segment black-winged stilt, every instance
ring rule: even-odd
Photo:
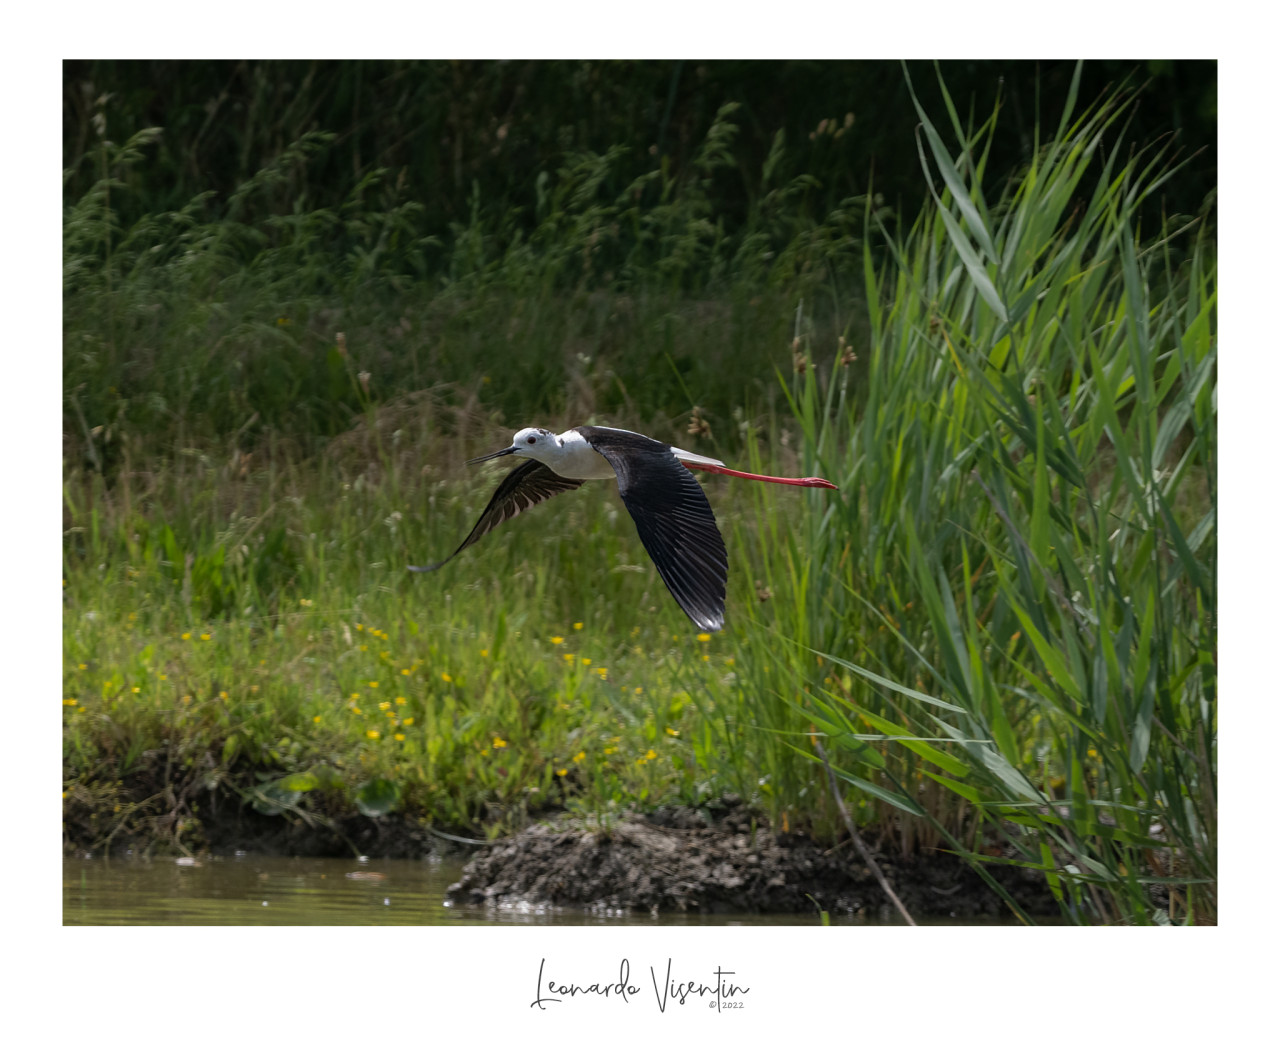
[[[709,503],[689,470],[696,469],[764,482],[835,489],[835,484],[817,477],[795,478],[772,477],[728,469],[720,460],[698,455],[631,431],[597,426],[577,426],[557,435],[543,428],[524,428],[515,434],[510,447],[468,461],[472,464],[509,455],[530,459],[507,474],[470,533],[453,554],[436,564],[409,567],[416,572],[435,571],[505,521],[555,495],[578,488],[587,479],[616,479],[620,496],[636,524],[638,535],[675,600],[696,625],[711,632],[723,627],[728,562],[725,547]]]

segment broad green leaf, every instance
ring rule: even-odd
[[[265,815],[277,815],[290,808],[295,807],[300,796],[300,791],[288,788],[281,781],[262,784],[254,787],[250,791],[251,803],[255,810]]]
[[[287,776],[279,781],[279,785],[284,789],[299,792],[307,792],[316,788],[321,785],[320,779],[314,774],[310,772],[298,772]]]
[[[384,778],[373,778],[362,785],[354,792],[353,799],[359,811],[366,816],[374,817],[384,815],[391,811],[399,804],[401,793],[399,786],[392,781]]]

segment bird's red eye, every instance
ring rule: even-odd
[[[531,445],[536,443],[536,438],[531,436],[527,438],[527,443]]]

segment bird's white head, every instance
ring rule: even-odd
[[[557,438],[555,434],[543,428],[528,427],[519,431],[513,436],[512,445],[514,449],[513,453],[520,457],[542,458],[539,453],[549,448],[558,446]]]
[[[480,462],[511,454],[522,458],[532,458],[545,462],[554,455],[559,446],[557,435],[543,428],[527,427],[517,432],[513,437],[511,446],[496,452],[470,460],[468,464]]]

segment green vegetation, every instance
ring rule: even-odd
[[[951,130],[964,145],[957,164],[921,109],[928,158],[947,189],[900,240],[889,236],[890,262],[867,267],[873,353],[865,397],[850,409],[846,387],[806,372],[792,400],[807,456],[837,478],[846,496],[784,538],[770,534],[759,551],[775,550],[770,584],[792,596],[775,606],[774,633],[745,630],[741,664],[753,672],[741,695],[757,722],[782,731],[803,715],[844,751],[842,777],[879,801],[908,843],[954,847],[981,864],[982,829],[998,829],[1019,862],[1042,869],[1069,915],[1140,917],[1153,883],[1169,886],[1168,917],[1195,919],[1215,914],[1216,752],[1216,277],[1211,245],[1198,224],[1141,243],[1131,223],[1134,207],[1171,173],[1160,155],[1098,156],[1100,142],[1124,111],[1111,100],[1074,120],[1069,110],[1030,166],[988,205],[982,189],[985,126],[966,133],[951,110]],[[796,672],[782,692],[793,711],[770,699],[767,675],[806,658],[806,647],[831,654],[831,670],[820,686]],[[803,775],[779,748],[773,754],[780,782]]]
[[[428,233],[413,195],[379,173],[335,207],[270,201],[329,148],[323,135],[302,138],[216,209],[208,197],[125,221],[121,207],[157,133],[87,152],[98,179],[68,203],[65,225],[64,803],[69,827],[97,843],[140,832],[171,848],[196,846],[215,799],[234,794],[266,814],[312,820],[354,809],[374,816],[395,808],[450,832],[498,834],[564,806],[592,814],[740,792],[781,824],[834,836],[841,827],[810,737],[820,731],[852,812],[906,854],[926,847],[1041,869],[1072,921],[1216,920],[1216,259],[1210,215],[1140,227],[1174,168],[1165,151],[1124,146],[1130,96],[1112,93],[1080,114],[1075,81],[1057,126],[1037,130],[1029,164],[1006,179],[987,169],[998,119],[966,124],[942,88],[944,120],[921,104],[920,154],[938,191],[904,230],[871,194],[812,200],[781,135],[768,162],[748,171],[732,155],[737,110],[722,106],[684,168],[620,176],[624,153],[574,154],[540,188],[533,226],[480,198],[446,236]],[[495,477],[460,465],[525,423],[561,426],[590,421],[624,425],[763,471],[821,473],[841,486],[838,494],[707,480],[732,559],[726,632],[697,636],[661,586],[616,496],[595,485],[512,522],[435,576],[411,577],[403,568],[452,550],[488,499]],[[741,223],[720,222],[712,186],[727,171],[754,187]]]

